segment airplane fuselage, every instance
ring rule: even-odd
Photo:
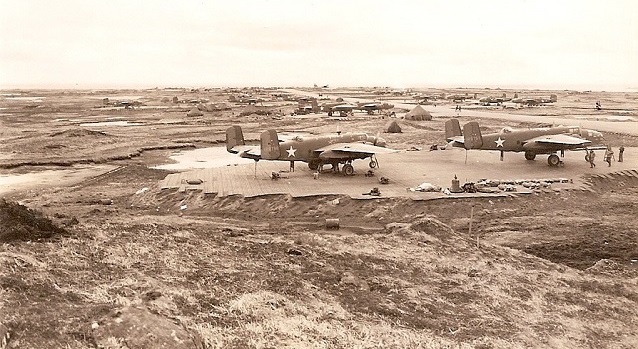
[[[272,160],[295,161],[310,162],[320,158],[319,153],[315,150],[331,145],[341,143],[364,142],[368,141],[373,142],[374,138],[369,136],[365,133],[344,133],[346,134],[323,135],[307,137],[298,136],[288,140],[280,141],[278,145],[279,149],[279,157]],[[344,160],[358,158],[362,157],[353,157],[352,154],[343,154]]]
[[[518,130],[504,129],[497,133],[483,134],[483,144],[480,149],[487,150],[496,150],[508,152],[523,152],[530,151],[539,154],[547,154],[563,150],[577,149],[582,148],[582,145],[577,145],[571,146],[563,144],[552,144],[532,142],[527,141],[538,137],[562,134],[571,135],[589,140],[592,144],[596,144],[602,141],[602,137],[598,132],[594,132],[574,126],[575,127],[561,127],[541,128]]]

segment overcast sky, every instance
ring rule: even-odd
[[[450,0],[318,1],[286,0],[165,1],[160,0],[72,1],[0,0],[0,88],[24,87],[29,88],[86,88],[258,86],[311,86],[315,84],[335,86],[452,87],[501,87],[612,90],[638,89],[638,1],[633,0]]]

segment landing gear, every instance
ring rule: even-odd
[[[555,154],[551,154],[548,158],[548,162],[549,166],[555,167],[559,165],[560,164],[560,160],[559,156]]]
[[[590,162],[590,156],[588,151],[586,151],[585,157],[585,161],[588,162]]]
[[[535,153],[531,151],[525,151],[525,156],[526,160],[534,160],[536,156],[536,153]]]
[[[354,169],[352,165],[350,164],[344,164],[342,168],[342,173],[347,176],[350,176],[354,174]]]
[[[378,162],[372,159],[371,160],[369,164],[369,167],[373,169],[378,167]]]
[[[321,161],[317,160],[311,160],[308,164],[309,169],[313,170],[314,171],[318,170],[322,165]]]

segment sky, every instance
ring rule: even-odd
[[[329,85],[333,87],[361,86],[420,87],[501,87],[597,90],[638,90],[638,1],[632,0],[360,0],[356,1],[250,0],[199,1],[71,0],[46,1],[26,0],[0,0],[0,88],[118,88]]]

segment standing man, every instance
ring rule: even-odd
[[[608,164],[608,167],[612,166],[611,165],[612,160],[614,157],[614,153],[612,149],[611,151],[611,146],[608,146],[605,152],[604,159]]]
[[[595,166],[596,166],[594,162],[595,156],[595,154],[593,150],[590,150],[589,152],[589,156],[590,168],[595,168]]]
[[[621,145],[619,149],[619,153],[618,162],[623,162],[623,154],[625,149],[623,145]]]

